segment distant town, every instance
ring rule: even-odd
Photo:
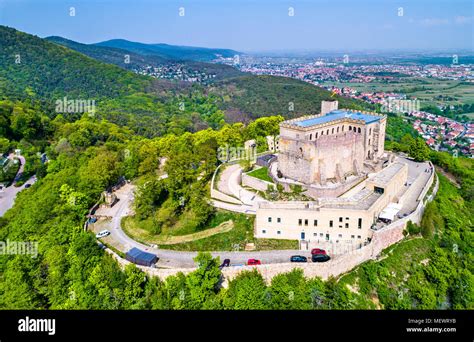
[[[472,156],[474,153],[474,123],[461,123],[449,118],[425,112],[410,112],[408,115],[414,119],[412,123],[414,128],[425,140],[427,144],[435,150],[451,152],[455,155],[459,153]]]
[[[348,56],[320,58],[296,57],[277,57],[242,55],[224,58],[218,54],[213,63],[233,66],[243,72],[259,75],[268,75],[294,78],[328,90],[334,94],[364,101],[374,105],[385,106],[389,103],[400,101],[410,102],[416,106],[394,111],[403,115],[425,140],[430,147],[436,150],[449,152],[455,155],[474,156],[474,146],[473,122],[474,114],[474,61],[469,57],[448,56],[415,58],[399,57],[400,63],[395,62],[393,57],[374,56],[369,58]],[[206,86],[216,81],[217,74],[185,63],[175,62],[161,65],[150,65],[137,67],[133,71],[139,74],[151,76],[157,78],[195,83]],[[449,117],[439,114],[443,111],[453,113]]]
[[[410,101],[418,105],[406,110],[398,110],[413,126],[433,149],[472,157],[474,153],[474,133],[472,120],[474,113],[470,112],[474,103],[474,63],[460,64],[458,56],[452,56],[451,64],[428,64],[412,62],[400,64],[395,64],[382,59],[350,61],[347,55],[338,60],[334,59],[329,61],[322,59],[292,62],[291,60],[279,58],[239,58],[239,65],[231,58],[217,60],[216,62],[237,66],[241,71],[259,75],[269,75],[295,78],[324,88],[335,94],[365,101],[372,104],[384,106],[391,102]],[[456,111],[461,114],[458,120],[419,110],[426,104],[443,111]],[[445,81],[448,88],[456,89],[452,96],[442,89],[431,90],[432,82]],[[466,98],[459,98],[458,93],[462,93],[461,88],[467,89],[464,93],[468,94]],[[466,111],[462,108],[465,103],[469,103]]]

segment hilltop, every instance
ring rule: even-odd
[[[198,47],[182,46],[170,45],[161,43],[157,44],[148,44],[130,41],[122,39],[114,39],[97,43],[94,45],[118,48],[145,55],[152,55],[159,56],[164,58],[182,60],[207,61],[211,61],[220,56],[225,58],[232,57],[240,53],[230,49],[219,49]]]
[[[0,56],[0,89],[3,98],[27,100],[39,102],[42,108],[53,117],[54,102],[66,96],[72,99],[96,100],[97,108],[96,115],[107,119],[122,126],[126,126],[146,136],[154,136],[172,132],[179,134],[185,131],[195,131],[209,127],[218,128],[226,122],[246,122],[259,117],[281,114],[287,118],[319,112],[320,100],[332,97],[328,91],[301,81],[280,77],[243,74],[231,67],[207,63],[195,62],[199,67],[232,69],[234,74],[228,75],[208,86],[158,79],[134,73],[119,66],[124,49],[82,44],[57,37],[44,39],[0,25],[0,44],[5,47],[5,53]],[[134,53],[132,60],[138,63],[167,63],[167,58]],[[340,102],[341,107],[356,108],[367,107],[365,103],[335,96]],[[80,115],[70,116],[70,120],[76,120]]]

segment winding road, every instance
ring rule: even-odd
[[[119,200],[112,208],[102,209],[99,216],[106,216],[112,219],[102,227],[109,230],[112,234],[105,238],[105,242],[109,243],[124,253],[134,247],[157,255],[160,259],[155,266],[166,268],[185,268],[194,267],[195,263],[193,259],[197,256],[197,252],[178,251],[161,249],[153,245],[147,245],[134,240],[125,233],[121,227],[121,222],[122,218],[131,214],[131,204],[133,200],[134,186],[131,184],[127,184],[115,193]],[[221,261],[225,259],[230,259],[232,266],[245,265],[247,260],[252,258],[261,260],[262,264],[269,264],[288,263],[292,255],[301,255],[310,256],[310,252],[301,250],[270,250],[268,251],[219,251],[209,252],[215,257],[220,257]],[[403,158],[399,161],[407,162],[409,168],[408,173],[408,183],[414,183],[414,187],[410,194],[406,199],[402,211],[407,213],[412,211],[418,203],[417,199],[420,193],[423,189],[431,173],[425,171],[430,168],[428,163],[417,163]],[[242,196],[242,191],[238,181],[238,167],[230,169],[225,177],[229,188],[220,190],[226,190],[235,195],[239,192]],[[260,200],[264,200],[249,191],[245,194],[244,207],[251,208]],[[332,254],[333,259],[337,259],[338,255]]]
[[[37,177],[33,176],[21,186],[17,187],[15,185],[21,176],[24,170],[25,162],[25,158],[21,155],[17,157],[20,161],[20,167],[17,173],[11,186],[5,188],[0,191],[0,217],[2,217],[9,209],[13,207],[14,203],[16,197],[19,192],[25,189],[25,184],[32,184],[36,182],[36,178]],[[13,161],[15,155],[11,154],[7,157]]]
[[[195,267],[195,263],[193,259],[197,256],[197,252],[176,251],[157,248],[136,241],[127,235],[121,228],[121,222],[122,218],[130,214],[130,207],[133,200],[133,195],[134,185],[128,184],[115,193],[119,199],[111,211],[112,219],[106,228],[111,232],[106,241],[117,246],[122,246],[122,252],[126,252],[134,247],[157,255],[160,259],[156,264],[157,267],[183,268]],[[304,254],[309,256],[309,252],[304,252],[300,250],[273,250],[269,251],[228,251],[210,252],[215,257],[220,257],[221,261],[227,258],[230,259],[233,266],[246,264],[247,260],[251,258],[258,259],[265,263],[287,263],[292,255],[299,255]],[[96,213],[102,214],[99,210]]]

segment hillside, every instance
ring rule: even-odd
[[[240,71],[228,65],[216,64],[202,62],[189,60],[183,60],[177,59],[171,56],[165,57],[155,54],[146,54],[138,53],[124,49],[107,46],[103,46],[94,44],[84,44],[61,37],[55,36],[45,38],[45,39],[60,45],[64,46],[100,61],[116,65],[127,70],[142,70],[148,67],[169,67],[182,68],[191,72],[201,72],[207,74],[211,74],[215,75],[215,80],[219,80],[242,75]],[[128,56],[128,63],[125,63],[125,56]]]
[[[151,81],[144,77],[140,77],[115,66],[98,62],[81,54],[43,39],[0,25],[0,44],[3,49],[0,59],[0,90],[4,96],[23,97],[31,97],[43,100],[60,98],[64,96],[87,98],[115,97],[135,91],[144,91],[146,87],[150,85]]]
[[[209,127],[220,128],[226,122],[247,122],[254,118],[280,114],[287,118],[319,112],[321,100],[331,97],[329,92],[304,82],[282,77],[249,75],[227,78],[206,87],[185,82],[168,81],[140,75],[111,64],[104,63],[93,58],[118,62],[123,50],[104,49],[55,38],[56,42],[65,44],[89,54],[94,58],[41,38],[17,31],[11,28],[0,26],[0,44],[6,47],[6,53],[0,56],[0,90],[4,99],[28,99],[41,103],[41,108],[51,117],[56,117],[54,102],[66,96],[70,99],[94,100],[96,104],[96,116],[106,119],[121,126],[126,126],[138,133],[148,137],[163,135],[170,132],[180,134],[186,131],[194,132]],[[368,105],[349,99],[335,97],[341,102],[340,106],[354,108]],[[73,115],[67,115],[68,120],[77,120],[83,113],[77,113]],[[204,64],[210,68],[216,67],[211,63],[188,62]],[[20,55],[20,63],[15,63],[16,55]]]
[[[218,49],[197,47],[179,46],[164,44],[148,44],[130,41],[122,39],[115,39],[97,43],[94,45],[117,48],[126,50],[144,55],[154,55],[169,59],[182,60],[207,61],[211,61],[220,56],[225,57],[232,57],[240,52],[229,49]]]
[[[338,99],[340,108],[354,108],[352,109],[371,108],[367,103],[338,96],[332,97],[330,92],[305,82],[289,78],[274,76],[263,76],[247,75],[242,77],[234,78],[217,83],[210,88],[209,92],[220,97],[221,101],[220,106],[226,113],[226,117],[229,122],[248,121],[260,117],[271,115],[283,115],[286,119],[308,114],[316,114],[320,112],[321,101],[327,99]]]
[[[130,69],[147,65],[163,65],[171,61],[167,59],[156,55],[143,55],[131,52],[123,49],[111,47],[94,45],[95,44],[84,44],[61,37],[57,36],[52,36],[44,38],[47,40],[66,47],[103,62],[117,65],[126,69]],[[125,55],[130,55],[130,63],[125,63]]]

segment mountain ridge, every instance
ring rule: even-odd
[[[105,41],[99,42],[91,45],[100,46],[104,46],[122,49],[137,53],[148,55],[154,55],[167,58],[182,60],[191,60],[205,62],[212,61],[220,55],[223,57],[232,57],[240,53],[239,52],[231,49],[219,48],[212,48],[189,46],[184,46],[161,43],[156,43],[150,44],[131,41],[124,39],[112,39]]]

